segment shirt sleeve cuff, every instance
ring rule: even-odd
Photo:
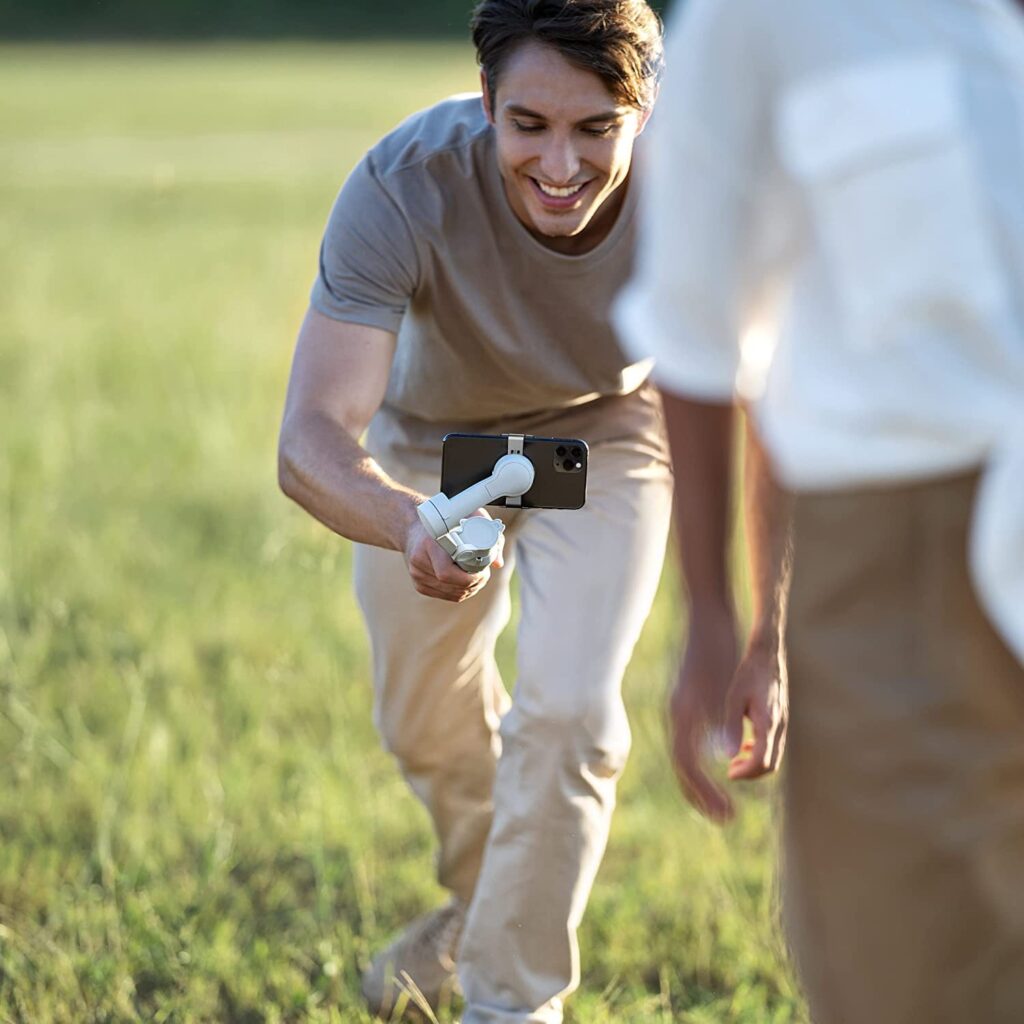
[[[689,325],[668,325],[649,295],[634,286],[627,289],[613,307],[613,319],[626,354],[637,359],[654,357],[653,379],[661,389],[683,396],[703,401],[728,403],[733,400],[739,363],[739,351],[730,343],[715,344],[711,341],[697,337]]]
[[[317,277],[310,294],[310,304],[316,311],[329,318],[340,321],[378,328],[397,335],[404,317],[404,311],[340,301],[328,291],[321,278]]]

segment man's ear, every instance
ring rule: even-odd
[[[482,97],[482,104],[486,118],[491,125],[495,124],[495,120],[493,106],[493,99],[491,95],[488,80],[485,72],[481,69],[480,74],[480,78]]]
[[[646,126],[653,112],[660,88],[660,84],[654,86],[654,92],[650,103],[640,111],[638,122],[637,136],[641,134]]]

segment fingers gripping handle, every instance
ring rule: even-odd
[[[534,467],[525,455],[510,452],[498,460],[491,476],[450,498],[441,492],[422,503],[417,509],[420,520],[428,531],[466,572],[480,572],[496,559],[504,527],[502,521],[470,516],[476,509],[503,497],[517,497],[527,492],[534,483]]]

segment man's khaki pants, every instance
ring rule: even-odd
[[[796,497],[794,526],[795,556],[787,637],[792,709],[784,783],[785,846],[784,904],[791,941],[816,1024],[1022,1024],[1024,1020],[1024,671],[990,626],[975,597],[965,564],[975,475],[896,488]]]
[[[440,883],[471,903],[458,969],[467,1004],[462,1024],[558,1024],[562,999],[579,981],[576,933],[607,839],[617,779],[628,755],[630,733],[620,693],[621,679],[656,591],[663,559],[671,499],[671,470],[645,443],[613,442],[591,448],[586,507],[575,511],[495,511],[506,523],[505,565],[477,595],[458,606],[415,593],[401,554],[360,545],[355,562],[356,590],[371,636],[376,694],[376,720],[386,746],[431,814],[440,844]],[[514,566],[519,575],[521,607],[514,700],[510,702],[494,659],[495,641],[510,617],[509,585]],[[436,492],[439,479],[385,465],[398,479],[427,493]]]

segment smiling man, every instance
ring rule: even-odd
[[[660,23],[644,0],[484,0],[475,10],[473,29],[484,95],[453,97],[413,116],[373,147],[346,181],[328,221],[310,306],[298,339],[281,437],[281,483],[286,493],[334,531],[357,542],[354,579],[372,643],[377,723],[386,746],[431,817],[440,844],[438,877],[451,902],[412,923],[366,972],[363,991],[375,1012],[388,1016],[406,975],[434,1006],[453,988],[455,960],[466,999],[464,1024],[555,1024],[579,977],[576,934],[605,845],[618,777],[629,751],[629,731],[620,693],[621,678],[657,588],[672,490],[660,405],[647,377],[649,366],[625,359],[609,325],[609,304],[631,269],[634,231],[630,168],[634,145],[651,112],[661,60]],[[438,488],[442,436],[452,430],[584,437],[591,444],[587,504],[581,511],[508,512],[504,560],[476,577],[463,573],[418,522],[417,505]],[[509,620],[512,571],[519,575],[521,607],[514,700],[510,700],[495,664],[495,641]]]

